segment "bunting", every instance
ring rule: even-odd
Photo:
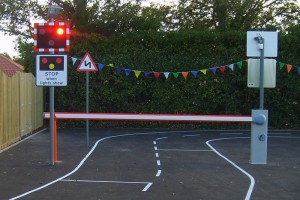
[[[300,75],[300,67],[298,66],[294,66],[294,65],[281,62],[277,61],[278,65],[280,70],[284,69],[285,66],[288,73],[290,73],[294,67],[295,68],[296,68],[298,75]]]
[[[115,69],[116,73],[119,74],[125,74],[126,77],[130,76],[131,72],[133,73],[136,78],[138,78],[143,74],[145,78],[153,77],[156,79],[163,77],[166,79],[168,79],[172,77],[176,79],[181,75],[182,76],[184,80],[186,80],[190,77],[189,74],[192,74],[195,79],[198,75],[199,77],[199,72],[201,72],[201,74],[205,75],[209,72],[213,74],[218,74],[216,73],[224,74],[228,68],[232,71],[234,71],[236,66],[240,69],[244,68],[243,67],[244,62],[247,62],[247,60],[242,60],[237,62],[228,64],[226,65],[216,66],[204,69],[195,70],[178,72],[171,72],[165,71],[167,72],[147,71],[139,70],[120,67],[117,67],[116,68],[114,64],[109,64],[97,63],[97,64],[99,71],[102,71],[105,67],[109,67],[110,68]],[[295,66],[291,64],[287,64],[282,62],[277,61],[278,67],[279,65],[279,70],[283,70],[285,66],[288,73],[289,73],[294,69],[292,68],[296,68],[298,75],[300,75],[300,68],[299,66]],[[77,61],[81,61],[82,60],[75,57],[70,57],[72,61],[72,64],[75,65]]]

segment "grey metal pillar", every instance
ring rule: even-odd
[[[52,86],[49,88],[50,92],[50,103],[49,107],[50,113],[50,165],[54,165],[55,161],[54,163],[54,130],[55,132],[54,127],[54,87]]]
[[[89,72],[86,72],[86,113],[89,113]],[[87,118],[86,123],[86,145],[89,146],[89,121]]]
[[[252,110],[252,118],[253,120],[251,126],[251,146],[250,163],[253,164],[267,164],[267,148],[268,128],[268,110]]]

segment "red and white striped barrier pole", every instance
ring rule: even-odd
[[[94,113],[72,112],[55,112],[56,119],[59,120],[118,120],[149,121],[163,121],[170,122],[168,121],[185,122],[252,122],[252,116],[223,115],[207,115],[173,114],[140,114],[118,113]],[[50,119],[50,112],[44,112],[44,119]]]

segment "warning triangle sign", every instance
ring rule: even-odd
[[[98,71],[98,69],[96,65],[88,52],[84,55],[84,57],[79,65],[78,64],[77,71],[80,72],[93,72]]]

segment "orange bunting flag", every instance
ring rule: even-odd
[[[206,75],[207,71],[207,69],[203,69],[205,70],[200,70],[202,73]]]
[[[293,66],[290,64],[285,65],[287,66],[287,68],[288,74],[290,72]]]
[[[181,72],[185,80],[187,80],[188,72]]]
[[[141,73],[141,71],[135,70],[133,70],[136,77],[137,79]]]

